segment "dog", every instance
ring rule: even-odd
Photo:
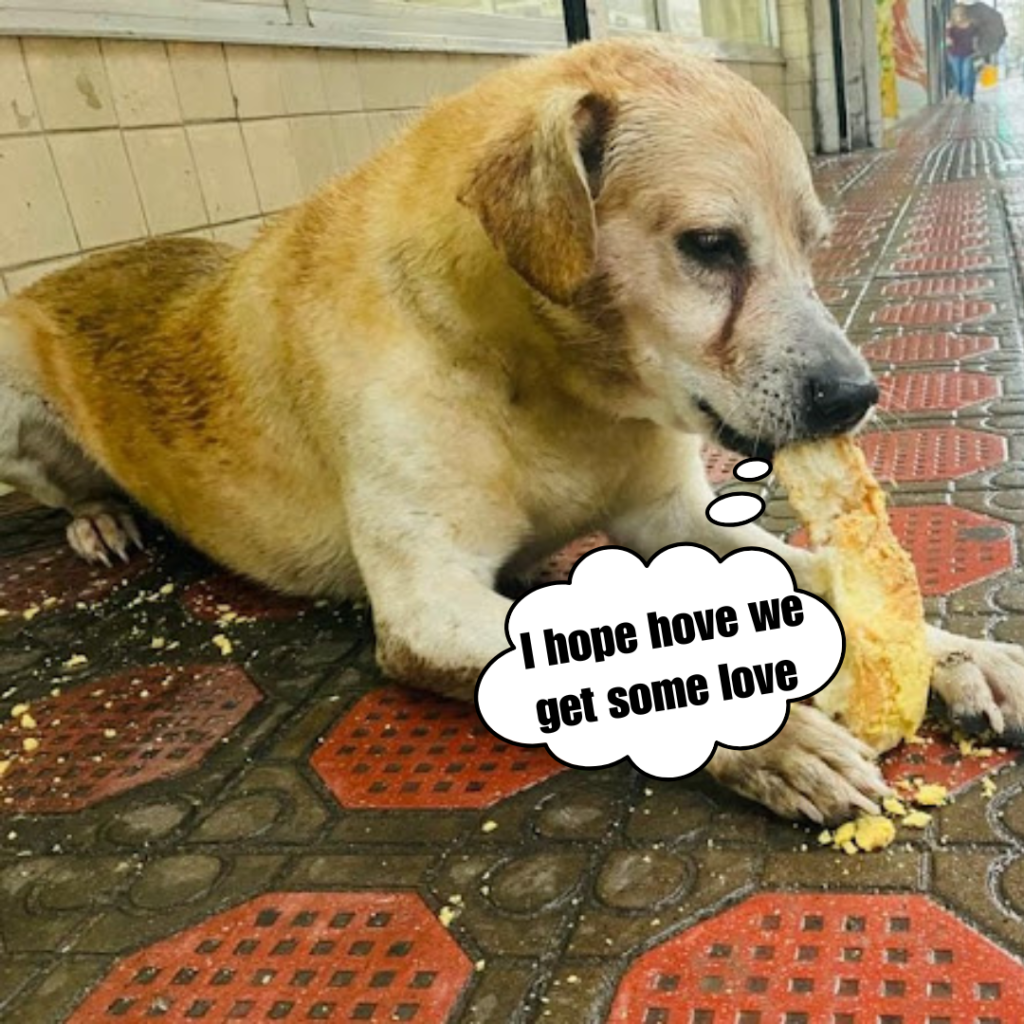
[[[815,294],[810,259],[829,231],[803,148],[788,122],[759,91],[726,69],[666,41],[613,40],[521,62],[438,104],[373,159],[280,216],[243,253],[198,239],[164,239],[93,256],[32,285],[0,308],[0,479],[72,514],[68,541],[84,558],[106,561],[141,541],[130,509],[134,502],[221,564],[284,593],[370,600],[379,665],[391,678],[470,700],[480,671],[506,644],[504,625],[510,602],[498,589],[574,537],[599,529],[647,559],[670,542],[695,541],[722,555],[740,546],[762,546],[786,558],[802,589],[822,592],[821,556],[789,547],[754,524],[726,530],[709,522],[701,446],[710,435],[740,453],[765,457],[789,442],[854,431],[869,417],[879,394],[868,367]],[[749,750],[718,748],[707,768],[717,779],[784,816],[829,823],[868,810],[888,791],[868,748],[810,704],[793,704],[785,727],[771,742]],[[1024,656],[1018,648],[930,631],[935,690],[967,726],[987,724],[1007,743],[1024,736]]]

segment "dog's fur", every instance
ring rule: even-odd
[[[574,536],[599,526],[646,558],[672,541],[697,541],[721,553],[742,545],[765,546],[786,556],[803,587],[815,590],[817,555],[788,548],[755,526],[719,529],[703,516],[711,495],[701,464],[702,435],[719,431],[728,442],[762,452],[820,431],[806,414],[809,379],[869,380],[867,368],[815,295],[808,259],[828,230],[799,141],[786,121],[758,91],[720,66],[686,55],[668,41],[589,44],[552,57],[523,62],[440,104],[366,165],[282,216],[243,254],[199,240],[169,239],[96,256],[39,282],[0,308],[0,478],[74,514],[68,538],[88,558],[124,554],[133,529],[125,494],[221,563],[284,592],[351,598],[366,594],[372,604],[380,664],[393,677],[468,699],[480,669],[505,646],[506,599],[495,588]],[[718,778],[785,815],[832,819],[869,807],[884,788],[869,750],[811,706],[797,705],[777,739],[751,751],[718,750],[708,767]],[[1024,724],[1024,660],[1016,649],[936,633],[936,687],[959,714],[983,716],[1010,737]]]

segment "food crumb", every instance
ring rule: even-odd
[[[926,784],[920,786],[913,796],[914,802],[921,806],[933,806],[937,807],[942,806],[946,803],[948,795],[948,791],[946,787],[938,784]]]
[[[104,729],[103,734],[104,738],[111,739],[115,738],[117,734],[116,730],[112,728]]]
[[[151,648],[155,650],[163,649],[166,645],[166,640],[162,637],[153,637],[151,641]]]
[[[20,728],[27,730],[33,730],[37,728],[37,723],[33,716],[28,711],[20,716],[19,723]]]
[[[485,833],[490,833],[494,831],[498,828],[498,823],[492,820],[488,820],[483,823],[480,830]]]
[[[11,716],[14,718],[20,718],[25,714],[29,712],[30,708],[29,704],[25,703],[20,703],[11,708]]]
[[[40,742],[37,738],[31,737],[26,737],[22,742],[22,747],[26,753],[32,753],[39,749]]]
[[[233,644],[224,634],[218,634],[212,638],[213,644],[217,647],[221,654],[226,657],[233,653]]]
[[[833,841],[833,835],[831,831],[826,829],[819,833],[817,840],[820,845],[831,845]]]
[[[983,796],[987,799],[991,799],[997,791],[997,787],[995,782],[991,777],[986,777],[982,782],[982,788]]]
[[[483,958],[474,962],[474,970],[477,972],[481,972],[486,968],[486,962]]]
[[[0,778],[9,770],[12,763],[11,760],[0,760]]]
[[[68,660],[64,662],[62,667],[66,670],[77,668],[87,663],[88,659],[85,655],[79,654],[73,654]]]
[[[918,829],[924,829],[932,821],[932,816],[926,812],[918,810],[910,811],[903,819],[901,823],[906,827]]]
[[[459,911],[453,907],[446,905],[441,907],[438,913],[438,919],[443,927],[448,928],[452,922],[458,915]]]
[[[898,817],[904,817],[907,813],[907,809],[902,801],[895,797],[887,797],[883,799],[883,809],[889,814]]]
[[[878,815],[867,815],[857,820],[855,840],[857,846],[864,851],[870,852],[882,849],[888,846],[894,841],[896,834],[895,826],[888,818]]]

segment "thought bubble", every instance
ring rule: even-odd
[[[721,559],[701,545],[679,544],[662,549],[647,565],[637,554],[620,547],[603,547],[581,558],[565,583],[552,583],[530,592],[514,604],[505,622],[510,648],[491,661],[479,678],[476,695],[478,711],[489,729],[508,741],[523,745],[545,745],[559,761],[577,768],[600,768],[627,758],[641,771],[663,778],[681,777],[703,768],[718,744],[742,749],[766,743],[784,726],[790,701],[807,699],[830,682],[842,663],[846,642],[840,620],[824,601],[796,587],[790,568],[777,555],[760,548],[742,548]]]
[[[732,492],[717,497],[706,506],[705,514],[709,521],[720,526],[741,526],[754,521],[765,512],[766,502],[759,496],[749,492]],[[757,481],[769,475],[772,470],[771,462],[753,457],[741,461],[733,467],[733,476],[742,481]]]

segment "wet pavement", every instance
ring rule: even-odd
[[[955,793],[924,831],[904,828],[885,852],[851,856],[817,844],[817,831],[781,822],[701,777],[674,782],[647,779],[624,765],[598,772],[567,771],[541,751],[515,748],[489,735],[469,708],[385,685],[373,667],[370,631],[363,610],[279,599],[233,579],[150,528],[150,551],[115,573],[82,567],[62,545],[63,518],[11,496],[0,500],[0,839],[0,1020],[21,1024],[110,1024],[121,1021],[405,1021],[462,1024],[627,1022],[645,1024],[1021,1024],[1024,1007],[1024,771],[1012,752],[971,757],[939,732],[890,758],[889,776],[943,783]],[[819,161],[816,178],[837,222],[834,244],[818,261],[820,292],[884,379],[883,411],[863,442],[876,471],[891,487],[894,528],[917,562],[930,617],[967,635],[1024,641],[1024,350],[1020,328],[1024,181],[1024,89],[1013,81],[1002,98],[933,110],[905,130],[892,150]],[[784,499],[772,497],[764,522],[782,532],[796,528]],[[712,476],[727,479],[728,457],[709,453]]]

